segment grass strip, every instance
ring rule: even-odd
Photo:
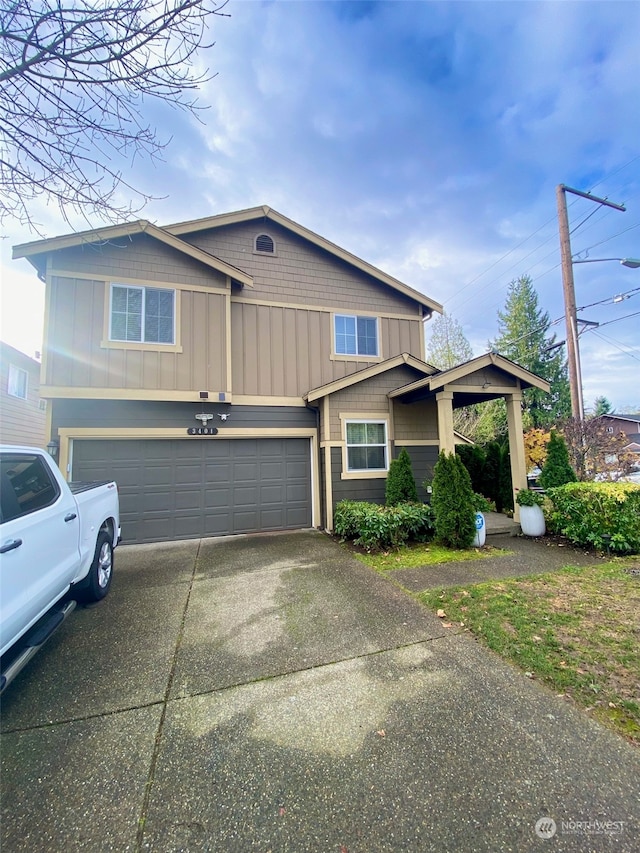
[[[379,553],[355,553],[356,557],[364,563],[375,570],[383,573],[399,569],[412,568],[445,563],[477,560],[505,555],[513,552],[485,545],[482,549],[477,548],[460,550],[455,550],[434,544],[427,544],[411,544],[395,550]]]

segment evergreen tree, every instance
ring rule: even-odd
[[[547,458],[539,478],[540,485],[545,489],[563,485],[567,483],[577,481],[576,475],[570,464],[567,445],[562,437],[552,430],[547,449]]]
[[[440,370],[447,370],[469,360],[473,357],[473,350],[463,331],[462,325],[450,315],[444,313],[435,318],[430,325],[431,335],[428,346],[427,361],[432,365]]]
[[[593,416],[596,417],[606,414],[612,413],[612,406],[609,400],[604,396],[598,396],[594,402],[594,407]]]
[[[418,498],[416,484],[412,469],[411,459],[407,451],[403,446],[397,458],[391,462],[386,482],[385,497],[386,506],[394,506],[404,502],[417,502]]]
[[[549,382],[552,391],[548,394],[536,388],[524,390],[523,420],[525,428],[538,427],[547,427],[570,415],[570,392],[563,348],[557,347],[555,335],[548,334],[551,325],[548,313],[539,308],[537,294],[529,277],[525,275],[510,283],[504,310],[498,312],[498,336],[490,345],[492,349]]]

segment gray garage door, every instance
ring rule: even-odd
[[[76,440],[73,444],[73,480],[115,479],[119,488],[123,542],[134,543],[311,527],[310,443],[308,439],[189,439],[183,440]]]

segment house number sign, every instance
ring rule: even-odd
[[[219,430],[215,427],[208,427],[204,426],[202,427],[192,427],[187,429],[187,434],[193,436],[217,435]]]

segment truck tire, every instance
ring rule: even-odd
[[[98,535],[94,557],[87,577],[77,587],[79,601],[88,602],[96,602],[102,600],[108,593],[112,579],[114,559],[114,552],[111,537],[106,531],[101,531]]]

